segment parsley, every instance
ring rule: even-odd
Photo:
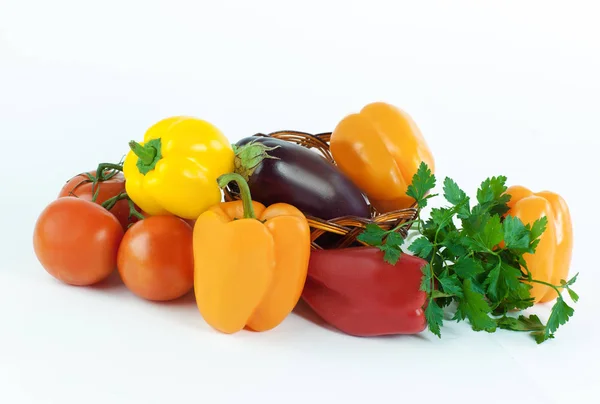
[[[468,318],[474,331],[479,331],[484,330],[488,332],[492,332],[496,330],[496,324],[494,320],[488,316],[491,310],[483,295],[475,288],[472,279],[465,279],[463,285],[464,298],[460,299],[455,315],[453,319],[459,321]]]
[[[420,208],[426,207],[428,199],[437,195],[428,195],[428,192],[434,188],[436,184],[436,180],[429,167],[423,162],[421,162],[417,171],[412,178],[412,182],[407,189],[407,196],[414,198]]]
[[[382,251],[384,252],[384,260],[393,265],[397,263],[401,255],[401,246],[404,241],[403,237],[396,231],[401,227],[408,224],[404,223],[397,227],[386,231],[374,223],[367,224],[365,230],[357,238],[358,240],[370,245],[378,247]]]
[[[449,307],[452,302],[456,303],[452,320],[459,322],[466,320],[474,331],[494,332],[498,329],[530,332],[536,342],[541,343],[552,338],[559,327],[567,323],[574,313],[574,309],[567,304],[561,294],[565,289],[574,303],[580,298],[571,288],[576,281],[577,275],[569,280],[561,280],[558,286],[532,278],[522,255],[528,253],[533,254],[548,224],[545,216],[531,224],[524,224],[519,218],[507,215],[510,197],[507,193],[506,176],[496,176],[485,179],[476,191],[476,200],[472,201],[453,179],[445,178],[443,182],[443,196],[448,205],[431,209],[429,219],[421,219],[421,211],[436,194],[429,193],[436,187],[436,178],[425,163],[421,163],[407,190],[407,195],[415,199],[418,212],[417,219],[393,229],[385,231],[375,224],[369,224],[358,239],[385,252],[384,260],[395,264],[401,255],[402,237],[397,232],[398,228],[416,222],[419,235],[407,248],[410,252],[426,260],[427,264],[422,269],[423,274],[420,289],[426,293],[425,316],[430,331],[440,338],[444,320],[444,308]],[[558,295],[546,325],[536,315],[513,317],[509,316],[510,312],[523,310],[533,306],[533,299],[530,294],[531,283],[539,283],[553,288]]]
[[[429,301],[424,313],[427,322],[430,330],[436,335],[441,338],[440,327],[442,326],[444,313],[443,309],[433,299]]]

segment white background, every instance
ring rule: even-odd
[[[600,11],[593,1],[271,1],[0,1],[0,131],[2,162],[0,173],[0,403],[220,403],[224,402],[317,403],[369,402],[578,403],[598,402],[600,371],[597,343],[598,321],[598,188],[600,139]],[[299,310],[273,331],[255,336],[244,332],[229,337],[215,333],[203,322],[191,297],[167,304],[150,303],[136,298],[116,279],[94,288],[72,288],[54,281],[39,265],[32,251],[32,231],[37,215],[72,174],[95,168],[98,162],[120,160],[130,139],[140,139],[148,126],[169,115],[190,114],[212,121],[233,141],[249,134],[285,129],[328,132],[345,115],[376,99],[391,102],[411,113],[434,151],[438,177],[450,176],[472,195],[486,176],[505,174],[511,184],[523,184],[535,190],[550,189],[563,195],[571,208],[576,235],[571,274],[581,273],[575,289],[581,297],[572,320],[558,331],[554,340],[538,346],[525,334],[500,331],[494,334],[473,333],[465,323],[446,323],[441,341],[426,332],[418,336],[365,339],[347,337],[316,324],[306,310]],[[536,308],[545,321],[549,307]]]

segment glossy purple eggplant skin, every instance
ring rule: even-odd
[[[370,217],[370,210],[365,198],[357,186],[334,165],[315,152],[294,143],[278,139],[259,136],[251,136],[238,141],[236,145],[241,146],[252,141],[263,144],[269,147],[279,146],[267,153],[277,159],[266,158],[261,161],[247,181],[254,201],[260,202],[268,206],[275,203],[287,203],[296,207],[305,214],[327,220],[348,215],[357,216],[366,218]]]

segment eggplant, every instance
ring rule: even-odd
[[[370,209],[366,199],[356,185],[332,163],[313,151],[294,143],[275,138],[259,136],[249,136],[237,142],[234,147],[236,152],[235,171],[246,179],[250,188],[252,199],[267,206],[276,203],[287,203],[296,207],[305,214],[327,220],[344,216],[370,217]],[[236,187],[232,184],[232,189]]]

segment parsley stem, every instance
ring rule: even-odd
[[[412,220],[402,223],[399,225],[385,232],[387,234],[394,232],[395,232],[401,228],[412,224],[419,221],[417,218],[416,220]]]
[[[559,296],[561,294],[559,290],[559,288],[563,288],[563,286],[557,286],[544,281],[539,280],[535,279],[531,279],[530,282],[541,284],[552,288],[556,291]]]

